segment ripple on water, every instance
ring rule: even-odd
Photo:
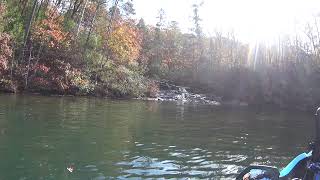
[[[183,154],[185,153],[173,152],[169,152],[169,156],[180,158],[185,158],[190,156],[191,155]]]
[[[294,133],[298,130],[311,128],[313,124],[305,121],[306,116],[282,112],[276,113],[274,111],[262,114],[257,110],[230,108],[214,108],[210,106],[184,105],[172,103],[139,102],[125,101],[109,101],[92,98],[80,98],[14,97],[2,96],[0,100],[0,122],[1,127],[0,138],[0,153],[9,155],[3,157],[1,167],[6,167],[10,164],[19,171],[5,171],[1,173],[0,179],[20,179],[25,176],[25,179],[144,179],[193,179],[222,179],[231,178],[245,166],[252,163],[271,165],[281,167],[291,160],[294,155],[304,150],[301,144],[305,144],[304,137],[309,137],[311,132]],[[76,172],[68,173],[66,178],[61,177],[61,169],[65,170],[65,162],[75,162]],[[19,158],[26,157],[25,161]],[[245,142],[249,146],[243,146]]]
[[[224,160],[220,160],[223,162],[238,162],[236,163],[244,161],[247,159],[247,156],[243,155],[231,155],[225,154],[227,155],[220,155],[224,157]]]
[[[93,180],[106,180],[107,178],[107,176],[106,178],[103,174],[99,174],[98,176],[93,178]],[[110,178],[108,178],[108,179],[112,179]]]
[[[86,165],[84,168],[85,171],[93,172],[97,172],[99,170],[96,165]]]
[[[213,161],[214,157],[212,152],[205,149],[200,148],[184,149],[180,149],[176,146],[166,146],[157,144],[144,144],[145,148],[138,146],[135,148],[141,148],[138,156],[133,156],[128,153],[123,155],[123,160],[114,164],[119,167],[122,175],[116,178],[121,179],[150,178],[164,178],[168,179],[173,177],[178,178],[188,177],[201,178],[213,178],[218,176],[218,174],[222,172],[227,173],[234,173],[238,171],[239,167],[235,165],[229,165],[235,162],[243,161],[248,157],[239,155],[223,155],[228,161],[219,160],[221,161]],[[167,154],[166,159],[152,157],[153,152],[156,148],[159,152],[159,150],[165,154]],[[224,153],[221,150],[220,155]],[[229,164],[220,164],[226,162]],[[134,143],[139,145],[139,142]]]
[[[198,159],[196,160],[190,160],[186,162],[189,163],[195,163],[193,164],[200,163],[206,161],[205,159]]]

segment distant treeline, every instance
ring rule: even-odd
[[[154,26],[146,25],[143,19],[137,20],[133,19],[135,10],[131,0],[1,0],[0,5],[0,87],[1,91],[16,92],[23,91],[83,95],[93,95],[117,97],[128,97],[155,96],[158,90],[157,80],[165,79],[180,85],[189,86],[199,91],[220,96],[226,101],[231,100],[245,101],[251,104],[267,104],[276,105],[281,107],[305,109],[313,107],[320,103],[320,33],[318,29],[318,19],[307,25],[303,36],[293,35],[279,38],[279,43],[269,46],[262,43],[253,46],[238,41],[234,34],[217,32],[211,38],[203,33],[199,14],[201,4],[194,4],[190,13],[194,24],[190,33],[182,33],[177,22],[165,20],[165,11],[159,10],[158,21]]]

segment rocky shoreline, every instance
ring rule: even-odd
[[[239,101],[240,100],[223,101],[221,97],[211,94],[194,93],[191,88],[182,86],[175,85],[169,82],[163,81],[157,83],[159,83],[159,91],[154,96],[150,97],[136,98],[138,99],[150,101],[162,101],[175,102],[185,104],[201,104],[219,106],[223,105],[230,106],[246,106],[250,105],[247,102]]]
[[[212,93],[203,93],[203,91],[194,89],[194,88],[176,85],[171,82],[163,80],[164,81],[155,81],[156,87],[153,93],[149,93],[142,97],[135,98],[131,96],[117,97],[106,94],[93,93],[87,94],[72,93],[68,92],[47,91],[31,89],[27,91],[22,90],[18,91],[17,88],[12,88],[4,87],[0,88],[0,92],[2,93],[23,94],[51,96],[72,96],[76,97],[78,96],[105,97],[109,99],[117,99],[121,100],[128,99],[136,99],[148,101],[171,102],[176,102],[180,104],[193,104],[218,106],[245,107],[252,105],[264,107],[276,107],[282,109],[291,109],[303,111],[307,111],[313,108],[312,107],[296,106],[283,106],[276,104],[257,102],[253,104],[252,103],[237,99],[227,99],[216,95]]]
[[[135,99],[151,101],[159,101],[176,102],[184,104],[201,104],[219,106],[223,105],[230,106],[246,106],[250,105],[246,102],[238,101],[240,100],[223,101],[221,97],[211,94],[196,93],[189,87],[179,86],[169,82],[165,81],[158,81],[158,90],[155,94],[145,97],[133,98]],[[28,91],[17,91],[16,89],[2,88],[1,87],[0,92],[6,93],[23,94],[41,95],[50,96],[98,96],[100,95],[89,94],[85,95],[81,95],[73,93],[59,93],[51,91],[30,90]],[[130,97],[125,97],[123,98],[115,98],[116,99],[130,99]],[[109,98],[113,98],[115,97],[111,97],[105,96]]]

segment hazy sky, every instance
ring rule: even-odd
[[[320,15],[320,0],[203,0],[204,3],[200,10],[200,15],[202,19],[202,26],[206,34],[212,34],[216,30],[225,32],[233,30],[240,39],[246,41],[250,42],[258,40],[267,41],[271,41],[277,39],[279,34],[293,33],[296,31],[303,31],[302,26],[308,21],[313,21],[313,16]],[[195,2],[199,2],[199,0],[133,0],[137,14],[136,18],[143,17],[148,24],[155,24],[157,15],[160,8],[165,9],[167,21],[177,21],[183,31],[189,30],[192,26],[192,4]]]

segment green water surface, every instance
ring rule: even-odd
[[[0,180],[63,180],[67,179],[76,180],[133,179],[231,179],[248,164],[260,164],[271,165],[282,168],[296,155],[306,150],[307,142],[313,138],[313,116],[307,113],[242,107],[222,107],[206,105],[193,105],[174,103],[131,100],[127,101],[116,101],[99,98],[65,97],[53,97],[10,95],[0,94]],[[66,168],[70,166],[75,168],[71,174]]]

